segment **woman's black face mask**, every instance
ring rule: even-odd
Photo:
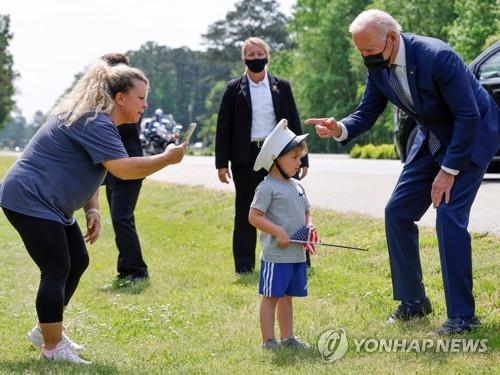
[[[249,60],[251,59],[245,59],[245,63],[249,70],[253,72],[254,73],[258,73],[262,71],[265,67],[268,62],[267,58],[262,58],[264,59],[255,59]]]
[[[386,59],[384,59],[383,53],[384,53],[387,46],[388,39],[388,35],[387,33],[384,49],[379,53],[366,56],[363,56],[363,60],[365,65],[368,69],[375,70],[380,70],[386,68],[388,68],[390,61],[390,56]],[[391,50],[391,54],[392,56],[392,52]]]

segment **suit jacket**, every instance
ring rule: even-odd
[[[215,154],[216,168],[227,168],[229,160],[233,165],[242,166],[252,166],[251,153],[251,140],[252,108],[248,78],[246,74],[229,82],[223,95],[218,114],[215,148]],[[289,82],[283,79],[268,74],[274,110],[277,122],[284,118],[288,121],[289,129],[298,135],[302,134],[301,123]],[[302,161],[302,166],[308,166],[307,156]]]
[[[441,164],[454,170],[466,170],[470,161],[484,169],[500,147],[500,116],[498,107],[493,99],[480,84],[460,57],[445,43],[437,39],[404,33],[402,37],[405,44],[407,76],[415,111],[414,117],[420,132],[418,138],[422,141],[430,129],[438,138],[444,150]],[[401,108],[401,104],[388,83],[388,71],[384,69],[377,71],[369,70],[364,95],[355,113],[341,120],[349,131],[346,142],[371,128],[384,109],[388,100]],[[423,142],[415,142],[413,148],[419,148]]]

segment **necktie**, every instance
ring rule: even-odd
[[[402,105],[404,110],[409,113],[414,114],[413,106],[411,104],[404,91],[400,81],[397,75],[396,70],[397,65],[394,64],[390,66],[389,79],[389,84],[396,95],[398,99]]]
[[[435,155],[440,148],[441,148],[441,144],[439,140],[435,134],[431,131],[429,131],[428,140],[428,146],[430,151],[432,155]]]
[[[394,64],[390,66],[389,79],[389,83],[391,87],[398,99],[402,105],[403,109],[408,113],[415,114],[413,106],[404,91],[400,81],[397,75],[396,70],[397,65]],[[429,131],[427,141],[429,150],[434,156],[441,147],[441,143],[435,134],[431,131]]]

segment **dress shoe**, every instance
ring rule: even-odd
[[[395,312],[387,319],[386,323],[394,323],[397,321],[407,321],[427,315],[432,312],[432,307],[429,300],[426,296],[424,299],[416,301],[402,301]]]
[[[129,286],[135,283],[136,282],[149,280],[149,275],[146,273],[136,273],[138,274],[126,275],[120,274],[113,280],[112,285],[117,288],[121,288]]]
[[[481,323],[479,319],[475,316],[470,317],[461,317],[451,318],[445,321],[438,329],[434,331],[434,335],[438,335],[440,336],[447,335],[460,334],[472,331],[472,330],[480,327]]]
[[[240,277],[245,276],[251,275],[255,272],[254,271],[253,269],[243,269],[245,270],[240,270],[236,272],[236,275]]]

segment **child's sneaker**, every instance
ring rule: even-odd
[[[53,350],[47,350],[43,344],[42,346],[42,350],[40,355],[40,359],[43,359],[55,361],[66,361],[71,362],[77,364],[83,364],[87,365],[92,363],[83,359],[77,354],[72,350],[70,345],[67,341],[61,340]]]
[[[292,336],[292,337],[282,340],[281,341],[281,346],[288,348],[299,349],[308,349],[311,347],[310,346],[307,342],[303,341],[297,337],[296,336]]]
[[[265,350],[274,350],[279,348],[279,344],[276,339],[269,339],[261,345],[261,348]]]
[[[41,347],[43,343],[43,336],[40,328],[36,325],[32,330],[28,332],[27,336],[31,343],[36,346]],[[65,335],[64,330],[63,332],[63,341],[67,342],[71,347],[72,350],[76,352],[80,352],[84,350],[84,346],[76,343],[72,341],[69,337]]]

